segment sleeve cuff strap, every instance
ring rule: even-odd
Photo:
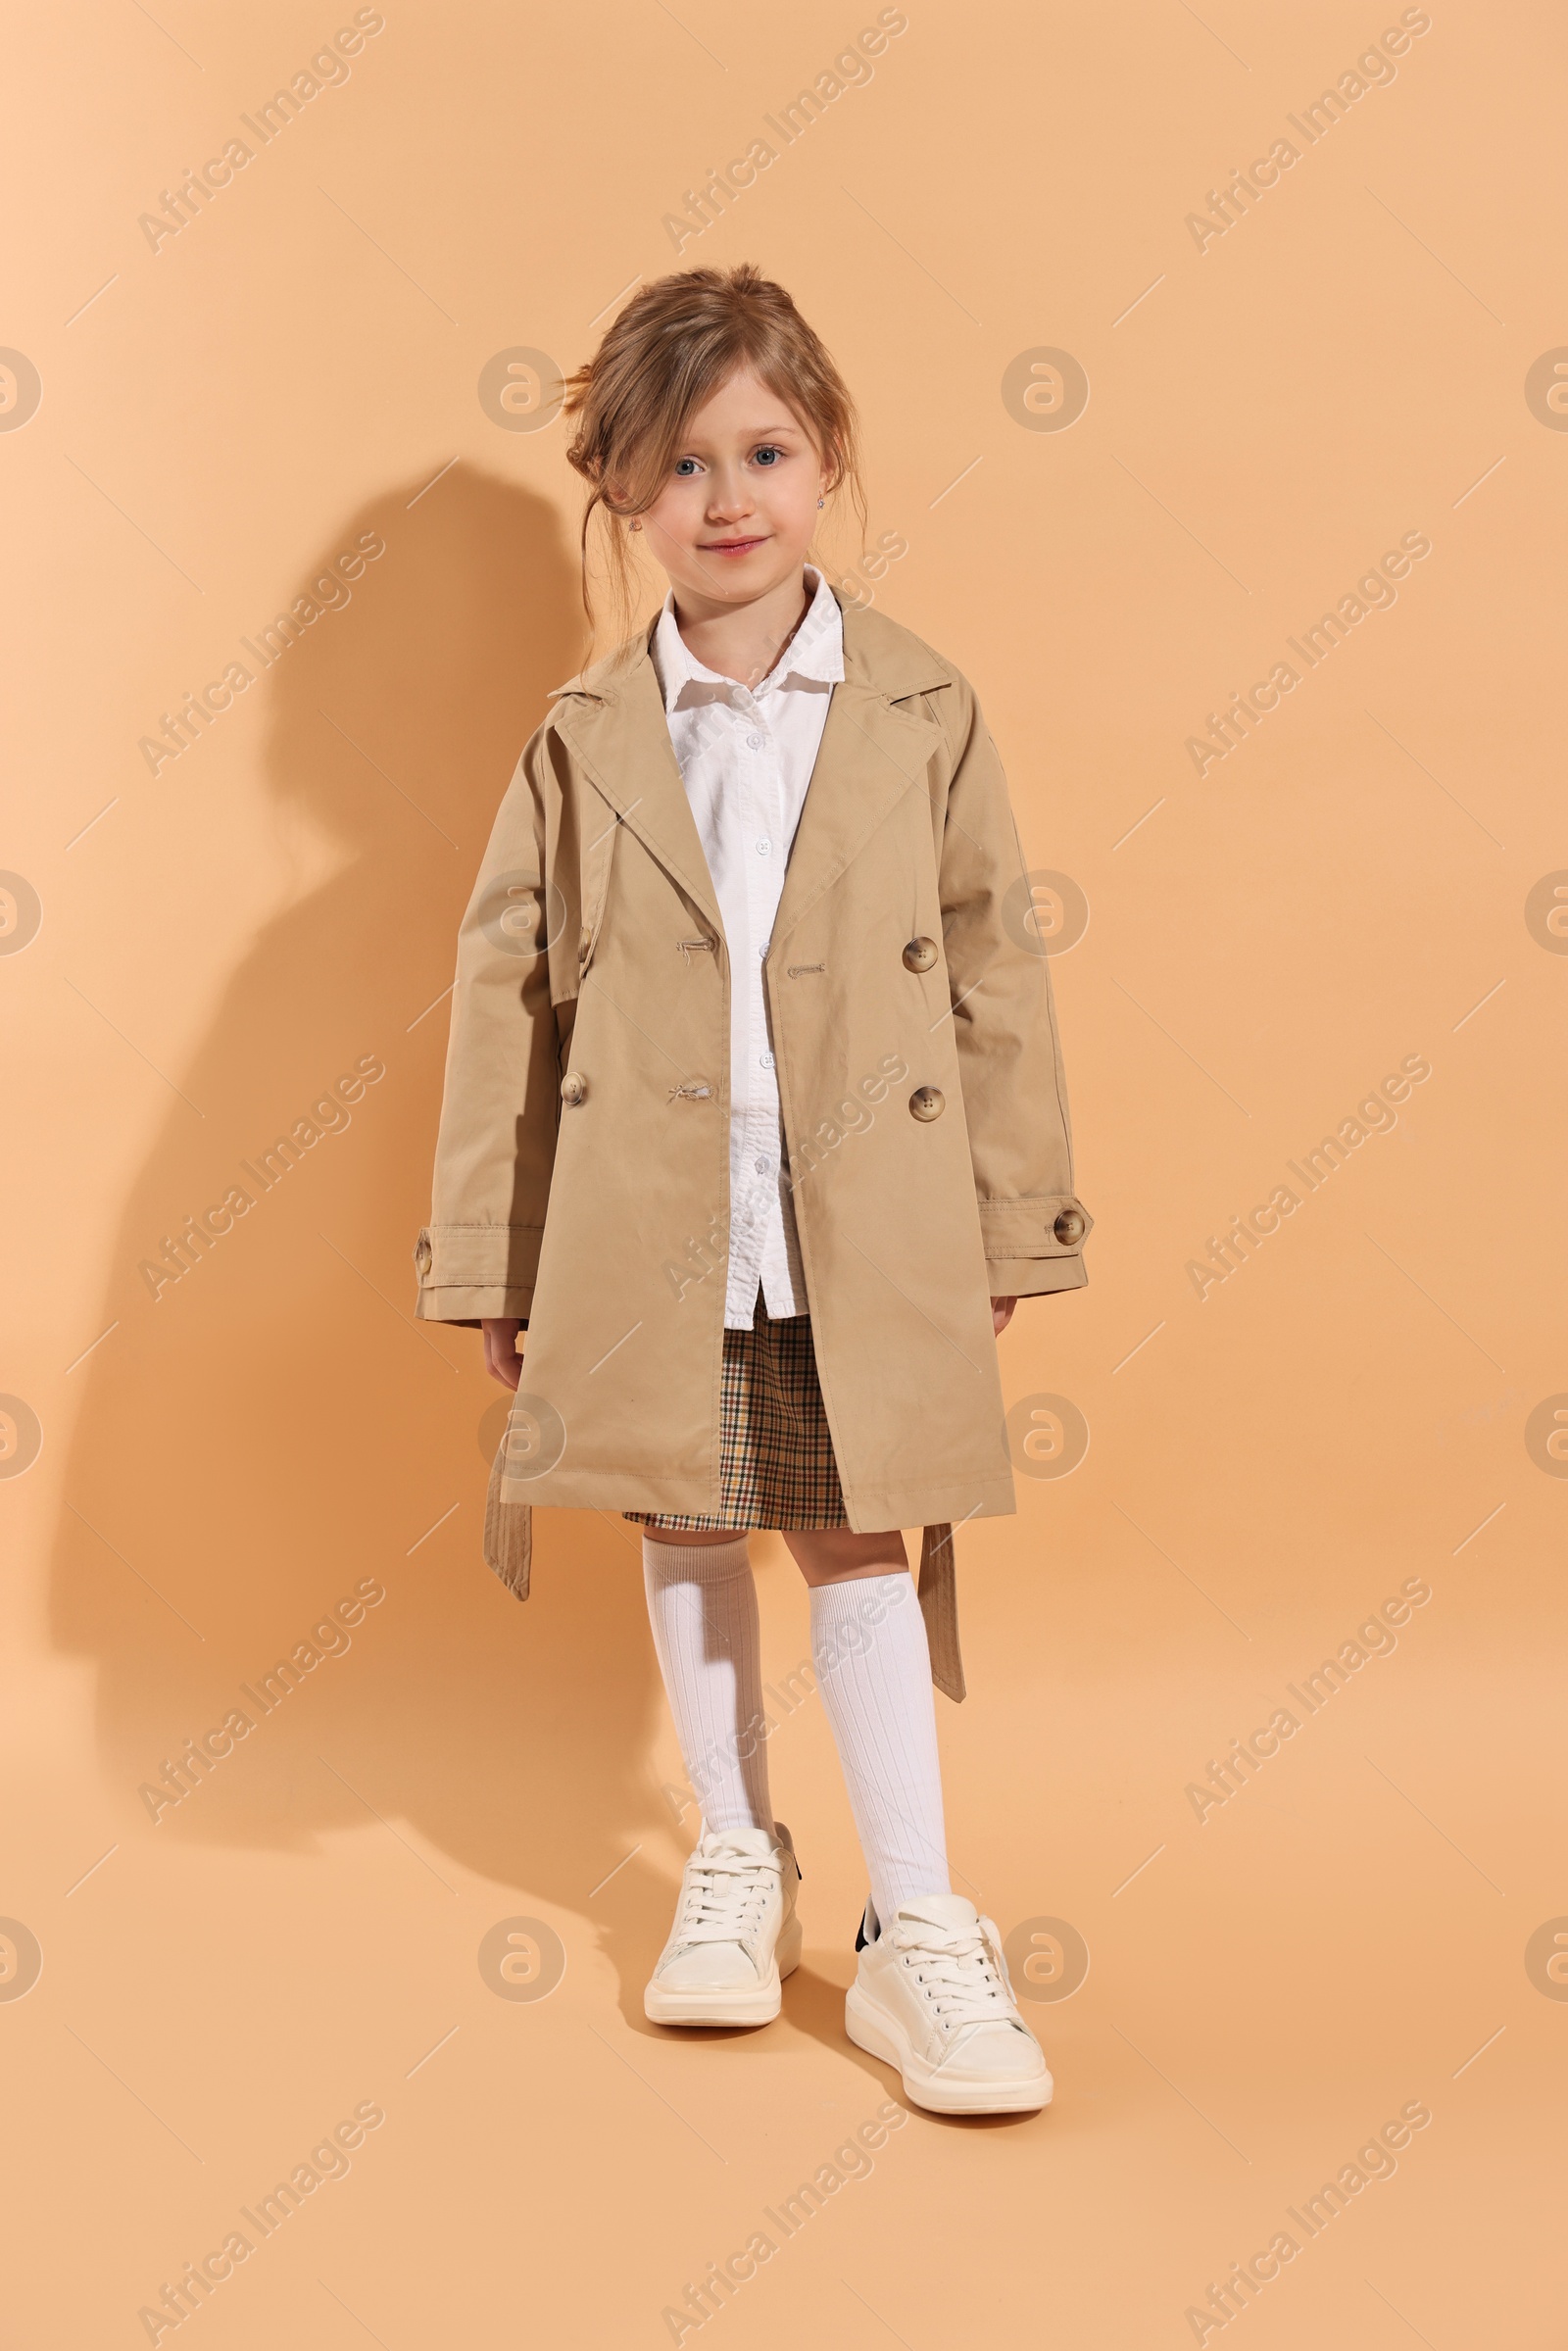
[[[478,1315],[525,1314],[536,1280],[543,1227],[492,1224],[432,1224],[419,1231],[413,1254],[418,1289],[417,1318],[439,1320],[468,1320]],[[469,1301],[482,1296],[510,1301],[477,1305]],[[432,1293],[439,1295],[439,1304],[426,1303]]]
[[[980,1199],[978,1202],[983,1244],[989,1256],[1001,1259],[1071,1258],[1079,1255],[1095,1221],[1072,1193],[1010,1200]]]

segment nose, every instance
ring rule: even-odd
[[[712,520],[729,519],[749,513],[752,505],[743,472],[727,467],[715,468],[710,480],[708,514]]]

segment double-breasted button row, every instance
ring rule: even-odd
[[[938,959],[939,951],[936,942],[926,936],[916,936],[907,942],[902,952],[902,961],[911,973],[922,974],[933,969]],[[928,1123],[940,1117],[946,1108],[945,1097],[941,1089],[924,1084],[912,1093],[908,1101],[909,1113],[918,1121]]]

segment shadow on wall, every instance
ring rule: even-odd
[[[662,1809],[644,1762],[658,1687],[641,1598],[640,1543],[618,1519],[554,1511],[541,1518],[535,1597],[521,1607],[483,1566],[481,1419],[499,1437],[478,1333],[414,1323],[412,1246],[426,1216],[447,1030],[447,1003],[458,927],[497,805],[548,695],[584,658],[576,564],[551,509],[519,489],[460,466],[408,509],[413,483],[352,514],[321,549],[321,568],[374,533],[386,551],[248,690],[266,699],[268,781],[284,822],[301,814],[348,858],[335,877],[266,928],[231,979],[207,1036],[128,1200],[98,1328],[119,1324],[76,1376],[87,1385],[65,1477],[52,1623],[61,1647],[98,1660],[98,1719],[108,1777],[124,1788],[127,1836],[309,1850],[319,1831],[363,1830],[372,1808],[476,1871],[574,1908]],[[154,1294],[142,1266],[238,1186],[254,1203]],[[207,788],[200,743],[160,775],[171,806]],[[369,1579],[386,1593],[347,1631],[312,1633]],[[184,1757],[187,1791],[152,1812],[139,1790]],[[346,1109],[311,1113],[342,1074],[364,1088]],[[220,1728],[237,1707],[255,1727],[225,1746]],[[297,1130],[299,1157],[267,1152]]]

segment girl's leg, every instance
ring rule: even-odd
[[[645,1589],[655,1643],[687,1773],[709,1832],[753,1828],[774,1833],[768,1787],[757,1599],[746,1532],[644,1528]]]
[[[900,1534],[860,1535],[836,1530],[785,1536],[810,1589],[813,1646],[821,1692],[832,1722],[871,1884],[875,1919],[865,1922],[855,1983],[846,1997],[846,2031],[858,2045],[901,2070],[906,2095],[928,2110],[958,2114],[1037,2111],[1051,2100],[1054,2085],[1043,2053],[1016,2009],[997,1929],[967,1898],[949,1889],[934,1708],[924,1623]]]
[[[832,1529],[785,1531],[785,1539],[810,1590],[813,1665],[836,1741],[879,1921],[890,1922],[905,1901],[949,1890],[944,1818],[928,1642],[902,1533],[859,1534]]]

